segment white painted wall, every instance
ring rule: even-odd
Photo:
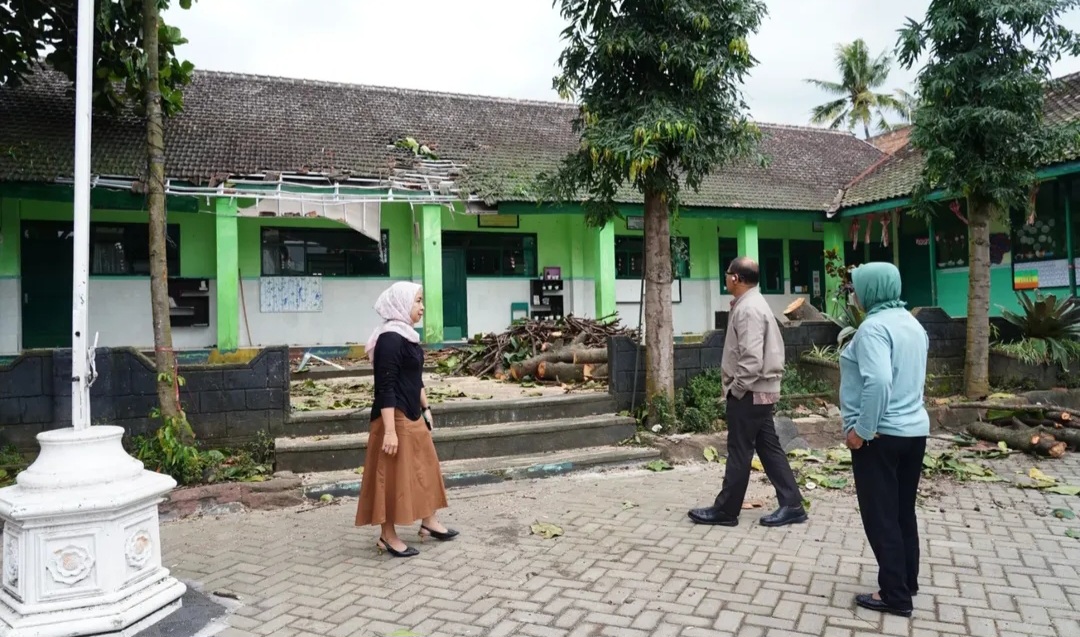
[[[150,279],[92,278],[89,284],[89,338],[92,344],[96,332],[100,347],[130,346],[145,348],[153,347],[152,312],[150,302]],[[20,279],[0,279],[0,354],[17,354],[21,349],[21,316]],[[174,346],[179,349],[206,348],[216,342],[216,325],[214,284],[211,280],[210,297],[210,327],[201,328],[173,327]]]
[[[0,278],[0,354],[7,355],[16,354],[20,351],[21,337],[20,325],[21,321],[20,279],[14,278]]]
[[[304,312],[261,313],[260,308],[260,285],[258,279],[246,279],[242,281],[247,320],[245,324],[243,303],[240,309],[240,330],[239,346],[261,347],[277,345],[310,346],[320,345],[335,346],[350,344],[364,344],[380,321],[373,308],[376,298],[395,281],[388,279],[352,279],[324,277],[322,282],[323,290],[323,310],[319,312]]]
[[[720,292],[721,280],[682,280],[682,303],[673,303],[672,308],[674,331],[676,336],[687,334],[700,334],[713,329],[715,322],[715,312],[730,310],[731,295]],[[624,325],[633,328],[639,327],[640,303],[617,303],[617,311]],[[763,296],[777,317],[783,317],[783,310],[795,299],[805,295],[781,294],[782,295],[768,294]],[[790,289],[787,281],[784,289]],[[640,284],[634,281],[635,286]]]
[[[118,278],[91,278],[89,285],[89,342],[93,342],[95,332],[99,333],[98,344],[103,347],[129,346],[143,348],[153,348],[153,329],[149,279]],[[209,292],[210,304],[210,327],[175,327],[171,330],[175,349],[194,349],[212,347],[216,342],[216,297],[215,282],[211,279]]]

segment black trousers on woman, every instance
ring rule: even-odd
[[[916,499],[926,445],[926,437],[911,437],[880,436],[852,452],[853,469],[858,502],[865,531],[879,568],[878,583],[880,596],[887,605],[898,610],[912,610],[912,596],[918,591],[918,581],[920,552],[916,513]]]

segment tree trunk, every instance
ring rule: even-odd
[[[542,380],[552,381],[556,381],[564,383],[576,383],[585,380],[584,366],[571,363],[553,362],[544,361],[539,363],[537,371],[537,377]]]
[[[146,58],[146,74],[143,97],[146,114],[147,152],[147,197],[152,318],[157,376],[157,390],[162,421],[183,424],[180,431],[186,438],[191,430],[187,427],[179,402],[176,358],[173,347],[169,309],[166,239],[165,154],[164,148],[163,119],[159,79],[158,0],[143,0],[143,33]]]
[[[645,196],[644,224],[645,260],[645,303],[644,312],[646,356],[646,395],[649,402],[650,416],[656,417],[655,398],[662,397],[666,400],[669,408],[673,406],[674,396],[674,342],[671,296],[672,268],[668,201],[661,193],[646,191]]]
[[[572,362],[576,364],[595,364],[608,362],[608,352],[607,348],[596,348],[579,350],[574,352]]]
[[[967,432],[976,438],[989,442],[1005,442],[1008,447],[1031,454],[1042,455],[1057,458],[1062,456],[1066,449],[1066,443],[1054,440],[1052,436],[1043,434],[1040,430],[1025,427],[1019,428],[1012,428],[998,427],[988,423],[977,422],[967,425]],[[1045,439],[1047,444],[1040,444]]]
[[[979,398],[990,394],[988,374],[989,340],[990,255],[989,251],[990,225],[993,208],[989,202],[972,198],[968,207],[969,253],[969,287],[966,326],[966,355],[964,373],[965,394],[970,398]]]

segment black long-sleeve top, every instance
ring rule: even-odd
[[[376,341],[373,364],[374,370],[374,402],[371,409],[371,421],[380,417],[382,408],[396,408],[412,421],[422,418],[421,391],[424,386],[422,376],[424,355],[422,347],[417,343],[412,343],[399,334],[392,332],[384,332]]]

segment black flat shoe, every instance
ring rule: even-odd
[[[903,610],[889,606],[882,600],[874,599],[871,594],[858,594],[855,599],[856,605],[869,610],[890,614],[906,618],[912,617],[912,610]]]
[[[738,525],[738,519],[711,507],[691,509],[688,513],[689,518],[694,524],[734,527]]]
[[[439,541],[447,541],[452,540],[458,536],[459,532],[449,528],[444,532],[435,531],[421,524],[419,535],[422,543],[427,535]]]
[[[380,538],[376,545],[377,550],[380,552],[388,552],[392,557],[399,558],[407,558],[419,555],[419,551],[412,547],[406,546],[405,550],[401,551],[396,550],[387,542],[384,539]]]
[[[768,527],[778,527],[793,524],[802,523],[808,521],[808,516],[804,508],[800,506],[798,507],[782,507],[770,514],[763,516],[760,520],[760,525]]]

